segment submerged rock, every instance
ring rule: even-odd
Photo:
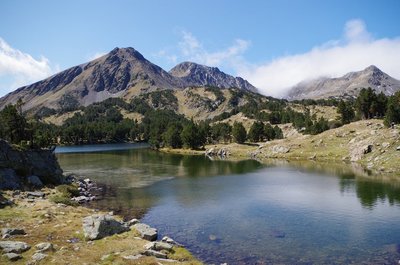
[[[125,232],[129,230],[124,224],[116,220],[112,216],[106,215],[94,215],[83,218],[83,227],[85,238],[90,240],[94,240],[99,239],[116,234]]]

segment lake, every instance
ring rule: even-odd
[[[217,160],[213,161],[203,156],[188,156],[162,153],[147,149],[146,145],[124,144],[120,145],[89,146],[55,149],[63,171],[89,177],[105,186],[105,199],[97,202],[98,207],[112,209],[128,218],[136,216],[159,230],[160,236],[168,235],[186,246],[193,254],[206,263],[251,264],[397,264],[400,258],[400,182],[379,180],[373,176],[359,177],[350,167],[314,164],[306,168],[286,163],[270,165],[251,160],[237,162]]]

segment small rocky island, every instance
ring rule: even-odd
[[[64,176],[53,150],[23,150],[10,145],[5,140],[0,140],[0,225],[1,231],[0,250],[2,254],[0,258],[0,264],[116,264],[202,264],[179,244],[169,237],[165,236],[158,242],[159,236],[158,231],[136,219],[126,220],[119,216],[86,207],[82,204],[96,198],[91,192],[99,188],[89,179],[85,179],[74,176]]]

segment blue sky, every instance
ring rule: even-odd
[[[400,1],[339,1],[284,0],[280,1],[240,1],[214,0],[192,1],[188,0],[152,1],[97,1],[91,0],[43,1],[1,0],[0,5],[0,96],[20,86],[28,84],[75,65],[80,64],[118,47],[134,47],[151,61],[168,70],[177,63],[187,60],[218,67],[229,74],[242,76],[259,87],[263,93],[278,96],[285,92],[287,88],[302,80],[323,76],[338,76],[350,71],[361,70],[373,63],[400,80]]]

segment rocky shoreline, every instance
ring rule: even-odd
[[[10,263],[17,264],[128,264],[202,264],[182,246],[169,237],[165,236],[158,241],[159,234],[157,230],[135,219],[124,221],[122,217],[113,214],[88,207],[90,202],[101,199],[102,188],[90,179],[79,177],[75,175],[64,176],[56,158],[52,150],[21,150],[0,139],[0,225],[2,238],[0,242],[0,264],[6,264]]]
[[[195,264],[201,264],[181,245],[165,235],[161,240],[157,241],[159,235],[157,230],[135,219],[124,221],[121,216],[116,216],[111,211],[107,213],[81,206],[73,206],[51,202],[50,197],[58,192],[54,189],[44,188],[39,191],[3,191],[3,201],[7,206],[0,211],[0,224],[2,235],[0,246],[2,253],[0,260],[3,264],[10,262],[17,264],[45,264],[49,263],[64,264],[80,264],[85,262],[73,262],[75,256],[84,250],[89,251],[91,247],[102,246],[89,255],[88,264],[112,264],[117,261],[125,262],[136,261],[142,264]],[[87,186],[96,187],[96,184],[88,179],[74,179],[72,183],[81,183],[80,195],[71,199],[72,202],[78,202],[83,205],[89,201],[80,199],[81,195],[89,198],[94,197],[87,193]],[[116,240],[125,242],[123,246]],[[58,262],[61,257],[66,262]]]

